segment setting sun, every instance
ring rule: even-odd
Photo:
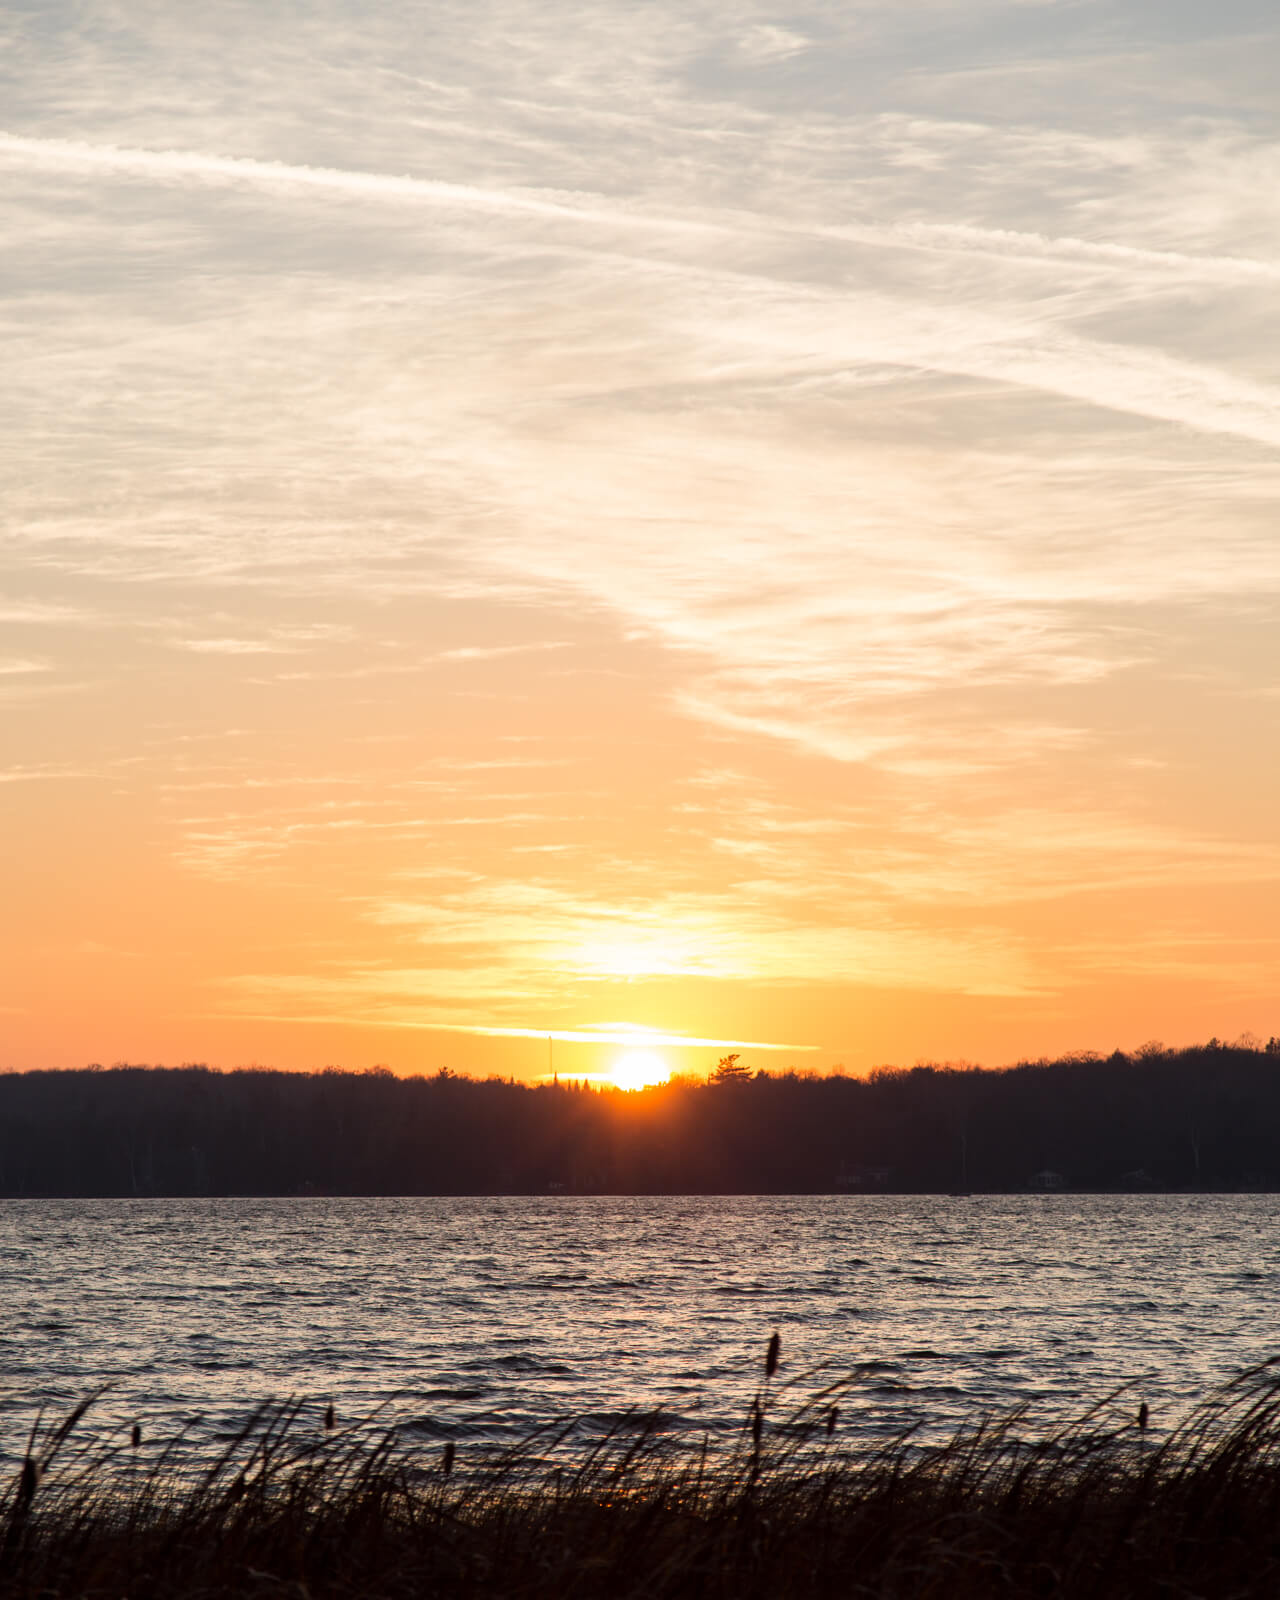
[[[0,10],[24,66],[0,120],[0,237],[24,240],[0,283],[0,328],[11,344],[0,493],[0,1071],[122,1061],[365,1067],[611,1083],[626,1051],[658,1048],[676,1074],[700,1075],[745,1040],[753,1067],[1030,1058],[1277,1031],[1280,728],[1273,645],[1280,619],[1280,388],[1270,293],[1280,262],[1280,102],[1272,111],[1256,63],[1280,52],[1280,8],[1003,1],[943,6],[592,5],[455,8],[444,91],[438,39],[409,0],[175,7],[130,0],[67,0]],[[581,1037],[625,1017],[634,1037]]]
[[[670,1076],[670,1069],[657,1053],[646,1050],[631,1050],[619,1058],[612,1067],[610,1075],[615,1086],[620,1089],[633,1091],[666,1083]]]

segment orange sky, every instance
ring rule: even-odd
[[[6,366],[0,626],[0,1068],[137,1060],[541,1073],[551,1032],[559,1071],[599,1071],[633,1029],[658,1030],[673,1068],[706,1071],[730,1047],[761,1067],[982,1060],[1279,1031],[1277,778],[1280,774],[1280,378],[1273,324],[1280,265],[1280,132],[1273,92],[1257,75],[1278,27],[1244,5],[1199,22],[1136,5],[1122,25],[1099,6],[866,7],[818,24],[745,6],[656,17],[620,7],[420,11],[334,3],[295,16],[229,6],[173,26],[144,10],[114,33],[56,6],[19,27],[22,65],[1,145]]]

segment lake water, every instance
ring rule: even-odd
[[[980,1412],[1026,1400],[1075,1411],[1120,1383],[1137,1379],[1157,1422],[1171,1419],[1240,1369],[1280,1353],[1280,1196],[1229,1196],[336,1199],[0,1202],[0,1447],[12,1457],[38,1405],[59,1412],[103,1382],[112,1386],[97,1410],[104,1425],[142,1419],[149,1441],[194,1423],[193,1438],[219,1431],[266,1397],[333,1398],[343,1418],[383,1405],[412,1438],[504,1443],[555,1417],[581,1416],[586,1435],[633,1407],[663,1405],[675,1426],[721,1435],[741,1423],[771,1330],[781,1332],[784,1379],[824,1365],[798,1387],[854,1372],[841,1428],[880,1436],[916,1421],[933,1437]]]

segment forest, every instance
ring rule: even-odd
[[[1034,1188],[1095,1191],[1280,1189],[1280,1040],[1259,1043],[1078,1055],[996,1069],[927,1065],[874,1071],[865,1077],[757,1071],[731,1057],[708,1079],[685,1078],[637,1093],[563,1082],[535,1083],[452,1075],[397,1077],[385,1069],[299,1073],[253,1068],[222,1072],[198,1066],[15,1072],[0,1075],[0,1196],[433,1195],[563,1193],[1015,1192]]]

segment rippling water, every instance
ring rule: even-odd
[[[1078,1408],[1126,1380],[1139,1379],[1157,1417],[1172,1416],[1244,1367],[1280,1352],[1280,1196],[1029,1197],[573,1198],[0,1202],[0,1445],[12,1456],[37,1405],[59,1410],[106,1381],[103,1420],[143,1419],[150,1439],[194,1423],[194,1438],[235,1423],[254,1401],[293,1394],[333,1400],[346,1417],[382,1404],[412,1435],[503,1442],[568,1413],[602,1428],[630,1407],[663,1404],[675,1426],[715,1432],[740,1423],[770,1331],[782,1333],[785,1377],[826,1362],[829,1375],[859,1374],[844,1411],[850,1430],[881,1434],[920,1420],[933,1435],[981,1411],[1027,1400]]]

